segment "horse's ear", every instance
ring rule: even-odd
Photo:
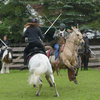
[[[74,27],[72,26],[71,27],[74,31]]]
[[[72,25],[71,27],[74,31],[76,29],[75,25],[74,28]]]

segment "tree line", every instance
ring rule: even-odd
[[[45,22],[43,26],[48,26],[49,28],[50,24],[49,22],[43,15],[45,14],[50,21],[53,22],[61,12],[62,14],[60,18],[59,18],[55,24],[55,26],[59,26],[60,23],[65,23],[67,27],[68,26],[75,26],[79,25],[80,30],[85,31],[83,30],[89,29],[98,30],[100,31],[100,11],[100,0],[8,0],[0,0],[0,21],[2,21],[2,23],[0,23],[0,38],[2,38],[5,33],[7,35],[9,40],[13,42],[21,42],[23,41],[22,37],[24,25],[28,22],[29,22],[30,18],[36,17],[35,16],[31,14],[31,12],[27,9],[27,5],[29,4],[34,7],[34,4],[40,6],[41,6],[42,9],[38,8],[36,9],[38,13],[42,16],[43,19],[45,19]]]

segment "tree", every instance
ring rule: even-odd
[[[79,24],[80,29],[84,30],[86,28],[90,28],[99,29],[100,31],[100,24],[99,26],[100,20],[99,16],[100,14],[100,8],[99,10],[100,4],[100,0],[8,0],[10,1],[6,4],[2,3],[6,0],[1,0],[0,5],[0,19],[4,23],[0,24],[0,35],[2,35],[2,33],[7,34],[9,35],[10,39],[15,39],[16,36],[16,41],[21,41],[21,36],[23,28],[26,22],[29,20],[30,16],[32,16],[28,9],[26,8],[27,4],[34,4],[41,5],[43,8],[43,12],[40,10],[42,17],[44,13],[49,19],[52,22],[56,19],[59,14],[62,13],[61,17],[59,18],[55,24],[55,26],[60,26],[58,25],[62,22],[66,24],[66,26],[76,25]],[[43,17],[45,20],[45,26],[50,26],[50,23]]]
[[[27,20],[25,19],[28,19],[30,15],[30,14],[26,7],[26,4],[24,4],[21,2],[18,1],[20,0],[12,0],[7,4],[3,4],[3,5],[0,9],[0,21],[1,19],[3,23],[1,24],[0,25],[1,29],[0,27],[0,33],[1,37],[3,32],[3,34],[8,34],[8,36],[10,39],[10,40],[14,39],[15,41],[16,42],[21,41],[22,37],[21,39],[21,34],[23,30],[23,28]]]
[[[57,26],[62,22],[63,22],[68,26],[74,25],[76,26],[77,24],[84,29],[84,27],[92,28],[95,23],[95,28],[99,27],[99,24],[100,23],[97,24],[98,21],[99,23],[99,19],[100,11],[99,6],[100,8],[100,0],[38,0],[37,4],[41,4],[43,7],[43,13],[49,18],[52,23],[59,14],[60,13],[62,13],[62,15],[58,20],[56,23],[56,27]],[[49,23],[50,22],[46,21],[45,25],[48,25]],[[29,0],[31,1],[33,0],[31,0]],[[97,28],[99,29],[100,29],[100,28]],[[37,0],[34,0],[35,1]]]

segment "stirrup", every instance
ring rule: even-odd
[[[24,65],[18,68],[21,70],[28,69],[28,65]]]

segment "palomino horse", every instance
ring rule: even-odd
[[[82,35],[79,30],[73,27],[72,26],[73,31],[74,32],[70,33],[70,35],[68,39],[66,39],[66,43],[65,44],[61,46],[59,53],[59,58],[60,64],[59,62],[58,66],[55,66],[57,70],[57,67],[63,66],[67,66],[69,71],[68,70],[69,79],[70,81],[74,81],[75,84],[77,84],[77,82],[76,77],[78,72],[78,68],[76,67],[78,67],[76,62],[77,56],[77,54],[76,49],[75,51],[77,45],[84,44],[84,41]],[[54,66],[54,60],[55,56],[53,55],[48,57],[50,58],[49,59],[52,65]],[[49,83],[50,83],[50,82],[48,78],[48,76],[46,76],[47,79]],[[75,74],[75,70],[77,68],[76,72]]]
[[[54,79],[52,68],[52,67],[47,56],[41,53],[38,53],[36,54],[29,59],[28,67],[31,74],[29,80],[29,84],[34,84],[35,86],[38,82],[39,86],[39,88],[36,94],[36,96],[39,96],[40,95],[40,91],[42,86],[42,83],[41,76],[44,74],[48,75],[51,79],[54,87],[55,89],[56,96],[55,94],[55,96],[59,97],[59,95],[57,91],[56,86]]]
[[[3,55],[1,61],[2,63],[1,74],[4,74],[5,72],[5,66],[3,65],[7,64],[6,71],[6,73],[9,73],[9,65],[12,61],[12,49],[10,47],[6,47],[5,51],[4,49]]]

